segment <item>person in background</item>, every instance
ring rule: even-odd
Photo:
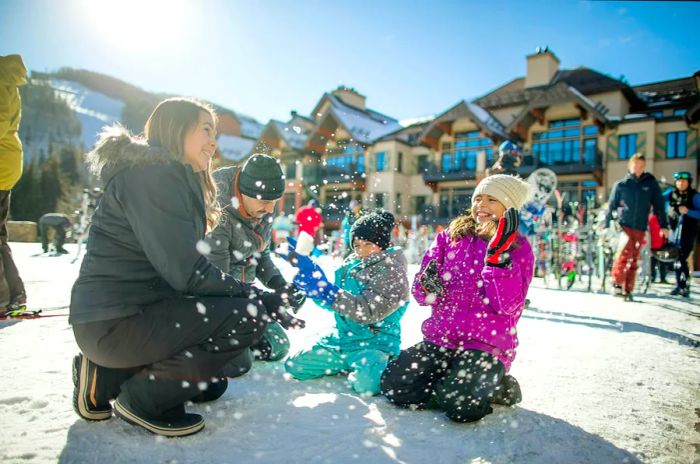
[[[24,285],[13,259],[11,250],[8,243],[7,223],[9,218],[11,191],[22,175],[23,163],[23,155],[22,146],[18,133],[21,116],[21,103],[19,87],[26,84],[26,69],[21,57],[17,55],[0,56],[0,311],[20,311],[26,308],[27,297]]]
[[[678,295],[688,298],[690,294],[690,280],[688,259],[694,248],[698,234],[700,217],[700,195],[692,186],[693,179],[691,173],[687,171],[674,172],[674,189],[668,194],[669,210],[668,216],[674,235],[674,242],[679,251],[678,256],[674,264],[676,282],[676,286],[669,294]]]
[[[614,295],[624,297],[626,301],[633,301],[632,293],[634,288],[641,246],[644,241],[648,225],[648,218],[651,208],[659,220],[661,236],[668,237],[667,221],[664,208],[664,200],[656,178],[650,173],[645,171],[646,163],[643,154],[637,153],[632,156],[628,162],[628,173],[626,177],[616,182],[612,189],[605,222],[608,228],[612,220],[618,221],[623,230],[623,236],[621,242],[622,249],[619,256],[613,264],[612,273]]]
[[[49,229],[53,229],[54,233],[53,242],[56,253],[61,254],[66,254],[69,252],[63,248],[66,236],[66,231],[72,227],[72,223],[67,215],[60,213],[46,213],[39,218],[38,226],[43,252],[46,253],[49,251]]]

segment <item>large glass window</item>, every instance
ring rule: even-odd
[[[417,163],[418,173],[420,173],[427,172],[429,168],[429,156],[427,155],[419,155],[417,158]]]
[[[687,131],[680,131],[678,132],[672,132],[666,133],[666,158],[670,159],[681,158],[685,158],[687,154],[686,144],[687,142]]]
[[[401,173],[403,170],[403,160],[404,156],[402,152],[400,152],[398,153],[397,162],[397,172]]]
[[[452,156],[450,152],[443,152],[442,155],[442,166],[441,170],[444,174],[445,173],[451,172],[452,168]]]
[[[402,197],[401,193],[397,193],[396,196],[395,210],[397,214],[400,214],[402,211]]]
[[[549,165],[578,163],[593,164],[597,147],[597,136],[599,131],[597,125],[589,125],[581,127],[581,120],[577,118],[550,121],[546,131],[532,133],[532,153],[542,164]]]
[[[456,188],[442,190],[440,193],[439,200],[440,201],[438,214],[442,218],[447,218],[451,219],[465,213],[467,209],[471,207],[471,199],[474,189]]]
[[[378,208],[383,208],[385,207],[386,199],[386,193],[379,192],[375,192],[374,194],[375,200],[375,207]]]
[[[455,138],[453,155],[451,159],[451,165],[446,167],[444,153],[443,160],[442,172],[460,171],[464,170],[475,171],[479,152],[486,152],[487,161],[494,160],[493,142],[490,138],[482,137],[480,131],[470,131],[455,133]]]
[[[375,169],[377,172],[381,172],[386,170],[387,157],[387,153],[384,151],[380,152],[375,153]]]
[[[627,134],[618,136],[618,160],[625,160],[629,159],[632,155],[636,153],[637,149],[637,134]]]

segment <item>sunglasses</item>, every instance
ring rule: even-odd
[[[675,172],[673,175],[674,179],[678,180],[681,179],[686,179],[686,180],[690,179],[691,176],[689,172]]]

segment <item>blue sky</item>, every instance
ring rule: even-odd
[[[540,46],[548,45],[560,59],[562,69],[584,65],[616,77],[623,75],[632,85],[691,75],[700,68],[700,41],[696,40],[700,3],[672,2],[504,1],[367,1],[299,0],[295,1],[173,0],[0,0],[0,55],[20,52],[31,70],[48,71],[64,66],[87,69],[115,76],[147,90],[200,97],[250,115],[265,123],[270,118],[287,120],[291,109],[307,115],[321,96],[341,84],[352,86],[367,97],[367,106],[399,119],[439,113],[462,99],[471,99],[525,73],[525,56]]]

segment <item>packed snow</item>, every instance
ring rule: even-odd
[[[381,397],[365,398],[353,394],[342,376],[300,383],[286,376],[281,362],[257,363],[248,375],[230,382],[227,392],[217,401],[188,408],[205,416],[206,428],[195,436],[171,439],[155,436],[115,418],[94,424],[82,420],[72,411],[71,357],[78,352],[67,318],[70,290],[79,268],[72,255],[55,256],[39,255],[39,244],[13,243],[13,254],[26,284],[31,307],[57,317],[29,320],[0,321],[0,348],[6,373],[0,388],[0,414],[4,428],[0,448],[0,460],[10,463],[23,462],[101,463],[106,462],[167,463],[258,463],[279,462],[327,463],[363,462],[378,463],[514,463],[698,462],[700,446],[700,300],[666,296],[671,287],[655,284],[648,294],[629,304],[608,295],[584,292],[582,283],[570,291],[547,289],[536,278],[528,296],[532,302],[519,323],[520,348],[511,372],[520,381],[524,401],[515,407],[494,406],[494,413],[473,424],[454,424],[437,411],[413,411],[396,408]],[[307,302],[298,315],[307,321],[306,329],[290,333],[293,352],[309,346],[332,326],[332,314]],[[409,346],[420,340],[420,324],[430,311],[412,302],[403,322],[403,346]],[[335,263],[324,256],[321,266],[330,270]],[[293,270],[282,262],[285,274]],[[76,245],[66,246],[73,253]]]

